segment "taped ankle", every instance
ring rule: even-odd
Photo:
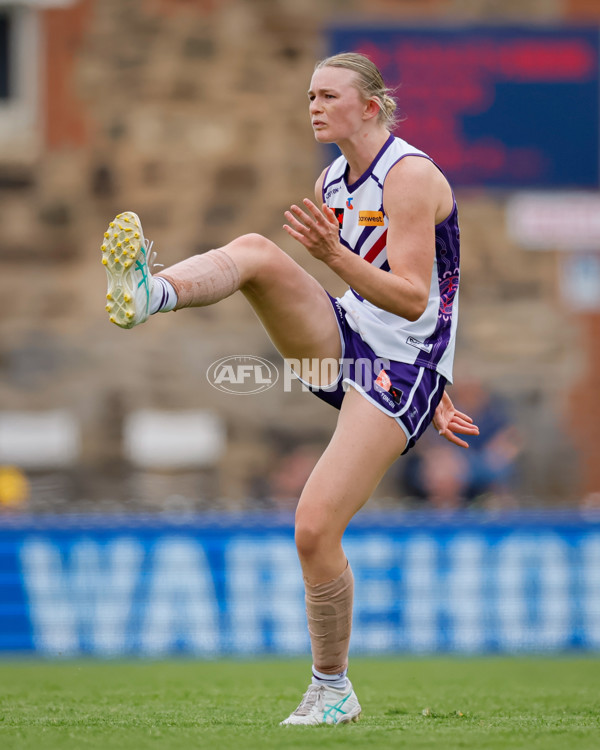
[[[239,288],[240,280],[238,268],[232,258],[222,250],[216,249],[200,255],[193,256],[160,272],[156,275],[164,278],[171,283],[177,295],[177,302],[174,309],[180,309],[188,307],[198,307],[213,304],[229,296]]]
[[[306,600],[306,608],[314,665],[315,669],[326,674],[340,674],[347,668],[350,637],[351,633],[354,584],[352,571],[348,563],[343,573],[337,578],[322,584],[312,585],[305,581]]]

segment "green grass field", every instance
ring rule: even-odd
[[[137,748],[238,750],[304,748],[366,748],[443,749],[466,748],[502,750],[521,748],[551,750],[600,749],[600,660],[591,658],[535,659],[501,658],[473,659],[353,659],[351,675],[364,711],[360,723],[336,727],[279,727],[277,723],[295,708],[307,684],[308,661],[196,662],[57,662],[0,661],[0,747],[4,750],[71,748]]]

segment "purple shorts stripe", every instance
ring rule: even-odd
[[[353,387],[376,406],[398,421],[407,437],[407,443],[404,453],[413,447],[432,420],[436,408],[442,397],[447,380],[433,369],[417,365],[394,361],[377,356],[370,346],[348,325],[344,311],[337,300],[329,295],[337,317],[342,344],[341,377],[328,387],[314,387],[304,383],[320,399],[339,409],[348,387]]]

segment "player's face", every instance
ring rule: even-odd
[[[308,94],[310,103],[309,108],[312,125],[316,140],[323,143],[339,142],[350,138],[358,132],[364,123],[364,114],[367,106],[355,84],[357,74],[345,68],[325,67],[314,72]]]

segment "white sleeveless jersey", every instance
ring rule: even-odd
[[[413,322],[377,307],[350,288],[339,300],[349,324],[371,347],[378,356],[436,370],[451,383],[457,322],[460,251],[457,209],[455,201],[448,219],[435,227],[435,257],[432,270],[429,300],[425,311],[419,319]],[[339,237],[342,244],[374,266],[389,272],[386,245],[388,220],[383,207],[383,186],[389,170],[407,155],[431,158],[401,139],[391,135],[365,173],[352,186],[346,183],[347,161],[342,155],[332,163],[326,173],[323,184],[323,201],[334,210],[340,223]]]

